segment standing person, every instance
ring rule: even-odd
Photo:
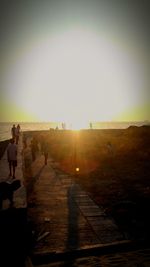
[[[15,140],[16,138],[16,128],[15,123],[11,129],[12,138]]]
[[[7,148],[7,157],[9,165],[9,171],[10,171],[9,175],[12,176],[13,174],[13,179],[15,179],[15,169],[17,165],[17,146],[16,146],[14,138],[13,137],[10,141],[10,142]]]
[[[34,136],[31,141],[31,147],[32,161],[35,161],[36,159],[36,154],[38,151],[38,143],[36,138]]]
[[[114,155],[114,150],[112,145],[111,142],[107,142],[107,147],[109,155],[112,155],[110,156]]]
[[[16,128],[16,144],[18,144],[20,133],[20,125],[18,124]]]
[[[48,155],[49,150],[48,143],[44,140],[42,144],[42,150],[44,157],[44,161],[45,165],[47,165]]]

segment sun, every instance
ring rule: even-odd
[[[78,130],[87,129],[88,127],[88,122],[80,120],[80,118],[72,120],[70,123],[67,123],[69,129],[74,130]]]

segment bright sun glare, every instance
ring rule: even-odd
[[[84,128],[89,128],[89,121],[85,119],[87,118],[80,116],[76,116],[76,113],[73,117],[72,114],[68,114],[70,115],[70,119],[68,115],[68,117],[69,119],[65,121],[67,129],[77,130],[86,129]],[[77,109],[79,108],[77,107],[76,107]]]
[[[134,87],[138,89],[141,85],[140,74],[138,77],[138,65],[133,56],[126,51],[117,44],[110,40],[105,36],[100,36],[95,33],[79,29],[66,32],[38,42],[18,60],[16,67],[11,72],[9,79],[9,86],[15,90],[10,90],[9,97],[18,105],[37,117],[38,120],[47,121],[64,121],[72,126],[73,129],[78,129],[86,127],[89,121],[104,120],[110,120],[124,110],[135,104],[138,100],[132,94]],[[17,94],[13,93],[17,88]]]

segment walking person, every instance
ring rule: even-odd
[[[48,156],[49,148],[48,144],[44,139],[41,146],[41,149],[44,156],[44,164],[47,165]]]
[[[31,141],[31,147],[32,161],[35,161],[36,159],[36,154],[38,151],[38,143],[36,138],[34,136]]]
[[[48,155],[48,148],[45,144],[44,151],[44,161],[45,165],[47,165]]]
[[[11,134],[13,139],[15,140],[16,138],[16,128],[15,123],[11,129]]]
[[[49,145],[47,141],[47,139],[46,141],[44,137],[42,137],[41,144],[41,151],[44,156],[44,164],[47,165],[48,156],[49,152]]]
[[[89,127],[90,125],[90,129],[92,129],[93,125],[92,127],[92,122],[90,122]]]
[[[15,179],[15,171],[17,164],[17,146],[16,146],[14,138],[13,137],[10,141],[10,142],[7,148],[7,157],[9,165],[9,171],[10,171],[9,175],[12,176],[13,179]]]
[[[18,144],[20,133],[20,125],[18,124],[16,128],[16,144]]]
[[[114,148],[111,142],[107,142],[107,146],[108,154],[112,157],[114,154]]]

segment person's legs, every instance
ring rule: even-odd
[[[12,163],[13,162],[9,161],[9,175],[12,176]]]
[[[16,137],[16,144],[18,144],[19,138],[18,134]]]
[[[15,178],[15,166],[13,164],[13,178]]]
[[[17,163],[16,161],[13,161],[13,178],[15,178],[15,170]]]
[[[16,139],[16,135],[12,135],[14,136],[12,137],[14,140],[15,143]]]

